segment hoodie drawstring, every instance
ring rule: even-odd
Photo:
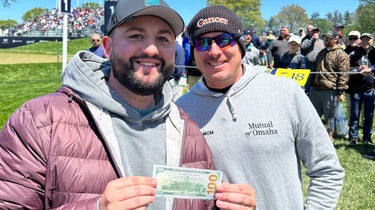
[[[226,96],[228,103],[229,108],[232,115],[232,120],[235,121],[237,120],[237,115],[234,108],[233,104],[231,100],[230,94],[226,94]]]

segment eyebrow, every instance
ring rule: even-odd
[[[147,31],[143,28],[137,27],[138,26],[133,26],[125,30],[125,32],[134,31],[144,32]],[[172,36],[173,37],[174,37],[174,33],[170,30],[164,29],[160,29],[158,32],[158,34],[167,34]]]

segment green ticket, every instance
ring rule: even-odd
[[[214,199],[214,196],[217,185],[222,182],[222,172],[215,170],[208,170],[191,168],[173,167],[166,166],[162,165],[154,165],[153,172],[153,177],[158,180],[157,191],[156,196],[172,197],[176,198],[195,199]]]

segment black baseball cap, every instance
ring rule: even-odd
[[[245,35],[252,35],[252,31],[253,32],[251,28],[246,28],[246,30],[245,28],[243,32],[244,34]]]
[[[169,24],[173,31],[176,36],[182,33],[184,28],[184,22],[180,15],[176,11],[171,8],[162,0],[119,0],[109,21],[107,25],[107,35],[111,34],[114,28],[120,25],[125,22],[130,21],[134,18],[139,16],[143,16],[147,15],[159,17]]]
[[[326,37],[330,39],[334,39],[339,38],[339,35],[336,31],[332,30],[334,31],[329,31],[324,35],[322,36]]]
[[[334,28],[346,28],[340,23],[335,23],[334,26]]]

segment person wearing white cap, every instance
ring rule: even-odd
[[[360,73],[351,75],[350,76],[349,84],[350,102],[350,108],[349,131],[349,145],[356,145],[359,141],[359,119],[361,111],[363,110],[363,126],[362,139],[364,144],[373,144],[372,138],[373,128],[373,121],[375,93],[374,92],[375,85],[374,84],[375,60],[375,48],[373,47],[374,39],[372,34],[368,33],[364,33],[360,36],[361,42],[360,47],[355,50],[349,55],[350,59],[350,66]]]
[[[302,69],[306,68],[305,58],[301,53],[300,48],[301,42],[301,38],[297,35],[293,35],[288,39],[289,45],[289,51],[288,51],[281,56],[280,64],[280,68],[300,69]]]
[[[344,51],[349,55],[351,52],[355,50],[359,47],[360,47],[361,39],[360,40],[361,35],[359,31],[350,31],[348,35],[348,38],[349,42],[346,47]]]
[[[213,158],[206,141],[198,127],[173,101],[174,93],[167,81],[175,68],[175,39],[184,30],[184,23],[180,15],[172,9],[162,0],[119,0],[107,27],[108,35],[103,38],[104,51],[108,59],[104,59],[87,51],[80,51],[72,59],[64,70],[61,87],[54,93],[39,97],[25,103],[12,115],[0,133],[0,209],[84,209],[97,210],[122,209],[175,210],[186,209],[251,209],[256,204],[255,190],[246,184],[237,184],[221,183],[216,185],[209,182],[210,187],[215,189],[215,200],[177,199],[156,196],[158,180],[153,177],[154,164],[180,167],[214,169]]]
[[[361,35],[359,31],[350,31],[348,35],[348,39],[349,41],[344,51],[350,56],[351,52],[355,51],[358,48],[360,48],[361,38],[360,40]],[[345,100],[347,112],[348,113],[350,114],[351,106],[351,101],[349,93],[347,89],[345,96],[346,98]],[[350,85],[349,88],[350,90]]]

